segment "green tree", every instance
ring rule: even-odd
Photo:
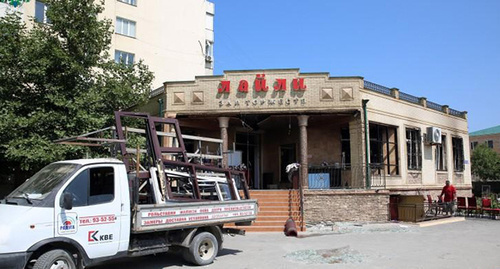
[[[63,146],[52,143],[56,139],[80,134],[113,124],[113,111],[122,109],[147,101],[153,75],[142,62],[131,65],[119,64],[114,62],[109,55],[110,44],[112,33],[110,20],[97,19],[103,8],[103,3],[95,4],[95,0],[46,0],[48,7],[47,16],[50,20],[50,24],[36,23],[28,30],[16,13],[0,18],[0,166],[10,168],[10,173],[17,173],[25,171],[34,171],[55,160],[84,157],[88,152],[88,148]]]
[[[471,161],[471,165],[472,173],[477,176],[483,180],[500,180],[500,156],[490,148],[483,144],[481,144],[472,152]]]

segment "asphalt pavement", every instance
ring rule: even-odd
[[[400,223],[371,224],[361,223],[339,224],[319,229],[311,229],[313,232],[299,233],[299,238],[287,237],[280,233],[249,233],[245,236],[225,237],[224,248],[213,264],[201,268],[265,269],[270,268],[332,268],[336,269],[353,268],[419,268],[426,269],[437,268],[441,269],[454,268],[500,268],[500,220],[482,219],[471,219],[457,222],[421,227],[412,224]],[[161,254],[136,258],[124,259],[107,263],[90,269],[129,269],[200,268],[190,265],[181,258],[171,254]]]

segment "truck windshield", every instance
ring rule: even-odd
[[[79,165],[75,164],[63,163],[54,163],[45,167],[27,180],[10,194],[8,197],[20,197],[28,199],[43,199],[60,183],[70,175],[77,169]]]

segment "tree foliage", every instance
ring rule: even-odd
[[[29,30],[17,14],[10,14],[0,19],[0,165],[11,167],[11,172],[33,170],[55,160],[84,157],[88,149],[80,147],[72,147],[54,144],[52,140],[85,133],[112,124],[113,111],[123,109],[147,100],[153,75],[142,62],[130,66],[122,63],[115,63],[109,56],[109,52],[112,33],[110,20],[97,19],[103,8],[102,4],[95,4],[93,0],[46,0],[48,7],[47,16],[50,20],[50,24],[35,23]]]
[[[490,148],[483,144],[482,144],[475,148],[471,157],[471,165],[472,173],[477,176],[483,180],[500,180],[500,156]]]

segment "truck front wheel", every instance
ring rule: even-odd
[[[197,265],[206,265],[212,263],[216,256],[218,252],[218,243],[216,237],[212,234],[208,232],[203,232],[196,235],[193,239],[189,247],[183,255],[186,260],[193,263]]]
[[[72,257],[69,253],[65,251],[60,249],[55,249],[57,250],[52,250],[45,253],[38,258],[34,264],[33,269],[76,269],[74,261]]]

